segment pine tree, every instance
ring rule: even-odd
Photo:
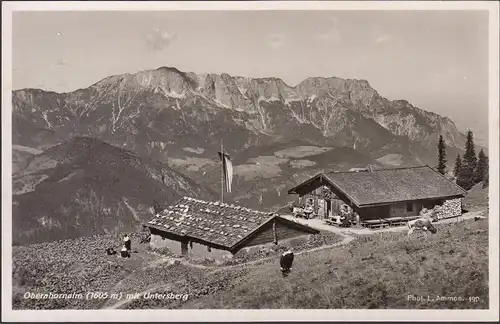
[[[474,175],[474,183],[478,183],[484,180],[487,171],[488,163],[488,157],[485,155],[483,150],[481,149],[478,155],[478,159],[477,164]]]
[[[459,174],[457,178],[457,184],[466,190],[471,189],[474,184],[474,175],[477,163],[477,159],[475,153],[475,148],[473,140],[473,133],[469,130],[467,133],[467,139],[465,147],[465,152],[463,156],[461,167]]]
[[[444,175],[446,170],[446,161],[447,163],[446,156],[446,148],[444,140],[442,135],[439,136],[438,147],[438,164],[437,168],[438,172]]]
[[[453,172],[455,177],[459,177],[458,176],[460,172],[461,166],[461,159],[460,154],[457,154],[457,155]]]
[[[467,133],[467,139],[465,147],[465,152],[463,157],[469,167],[475,170],[477,162],[477,160],[475,152],[475,145],[473,139],[473,135],[472,131],[469,130]]]

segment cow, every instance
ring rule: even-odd
[[[408,237],[412,234],[414,230],[422,230],[425,232],[429,231],[433,234],[437,233],[437,229],[432,225],[432,221],[430,218],[426,218],[422,217],[414,220],[412,220],[407,223],[408,229],[407,237],[408,235]]]
[[[293,248],[290,248],[290,249],[282,254],[280,260],[280,267],[283,277],[289,276],[288,275],[292,269],[293,260],[294,260]]]
[[[481,215],[478,215],[474,217],[475,222],[476,221],[486,219],[486,217]]]

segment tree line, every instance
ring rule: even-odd
[[[469,130],[467,133],[467,138],[465,146],[465,152],[463,156],[457,155],[453,171],[456,180],[456,184],[467,190],[471,189],[477,183],[483,182],[483,189],[489,186],[488,158],[482,148],[476,157],[475,146],[473,139],[473,132]],[[446,146],[442,135],[440,135],[438,143],[438,158],[437,171],[444,175],[446,171]]]

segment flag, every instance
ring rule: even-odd
[[[220,158],[223,165],[224,179],[226,186],[226,188],[227,192],[231,192],[232,179],[233,175],[233,168],[232,163],[228,154],[224,153],[218,152]]]

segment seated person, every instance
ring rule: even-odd
[[[308,219],[310,218],[314,211],[312,206],[308,205],[310,206],[307,206],[304,210],[305,217]]]
[[[350,225],[350,221],[348,215],[344,215],[340,217],[340,219],[342,226],[347,227]]]
[[[302,207],[300,206],[294,206],[293,209],[293,216],[298,217],[300,217],[303,211]]]
[[[115,248],[110,247],[112,248],[107,248],[106,251],[107,255],[115,255],[117,252],[113,249]]]
[[[332,217],[332,218],[336,224],[341,224],[341,216],[339,215],[335,215],[333,216]]]

